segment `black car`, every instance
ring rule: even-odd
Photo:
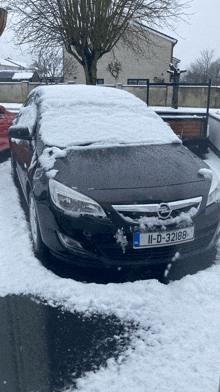
[[[64,85],[38,87],[32,91],[8,132],[10,143],[13,176],[18,179],[29,207],[31,232],[35,254],[42,255],[48,250],[57,257],[67,262],[88,266],[100,264],[120,267],[124,266],[153,265],[157,263],[167,263],[175,259],[201,253],[213,247],[218,239],[220,212],[220,191],[218,179],[206,164],[187,149],[169,127],[143,102],[127,92],[111,87]]]

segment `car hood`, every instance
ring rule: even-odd
[[[115,199],[124,199],[133,189],[146,189],[151,190],[148,198],[160,199],[159,194],[161,188],[163,188],[163,193],[168,193],[165,198],[169,198],[169,194],[172,187],[172,193],[182,193],[183,197],[191,197],[195,195],[200,195],[205,192],[208,193],[210,182],[198,173],[201,168],[208,167],[205,163],[193,154],[184,146],[175,144],[170,145],[144,146],[125,146],[97,149],[93,148],[73,150],[69,151],[65,158],[57,160],[54,166],[58,171],[55,179],[70,187],[90,196],[106,200],[107,191],[113,190],[117,191],[118,195]],[[136,200],[138,195],[133,192],[132,197]],[[180,198],[180,195],[176,195],[175,198]]]

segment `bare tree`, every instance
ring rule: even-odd
[[[220,58],[218,58],[218,59],[212,62],[210,66],[210,75],[209,79],[213,80],[212,81],[212,85],[219,86],[220,84]]]
[[[194,83],[207,83],[211,78],[212,82],[212,85],[220,85],[220,57],[216,60],[214,60],[214,54],[215,54],[214,50],[212,50],[206,49],[201,52],[201,55],[195,62],[191,63],[188,69],[186,74],[181,78],[181,81],[185,82]]]
[[[63,54],[63,50],[59,48],[60,49],[51,49],[46,51],[43,49],[38,50],[34,56],[33,55],[33,60],[30,66],[30,69],[37,71],[42,81],[48,83],[54,83],[63,82],[65,75],[71,72],[77,73],[77,68],[76,61],[70,61],[70,59],[64,59]]]
[[[166,24],[172,23],[172,18],[178,19],[183,17],[184,11],[188,6],[188,0],[71,0],[5,0],[16,13],[16,22],[14,25],[18,44],[29,43],[34,48],[38,47],[43,48],[64,46],[67,51],[83,66],[87,84],[96,84],[97,61],[104,55],[112,50],[119,40],[134,50],[138,51],[138,42],[143,39],[146,40],[146,26],[153,27],[157,27]]]

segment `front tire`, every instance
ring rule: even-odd
[[[45,244],[43,243],[40,232],[37,214],[36,208],[36,204],[33,193],[31,190],[29,197],[29,219],[31,235],[34,251],[34,252],[38,257],[43,258],[46,256],[47,252],[47,248]]]

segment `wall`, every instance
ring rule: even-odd
[[[169,65],[172,60],[172,48],[173,44],[171,41],[167,40],[160,36],[151,33],[148,38],[149,44],[144,46],[142,45],[142,49],[146,57],[141,57],[137,58],[137,55],[130,50],[122,46],[114,49],[115,58],[122,64],[122,69],[119,74],[118,83],[127,84],[127,79],[149,79],[151,83],[156,78],[164,79],[164,82],[168,83],[170,76],[167,72]],[[99,61],[98,66],[97,78],[104,78],[104,82],[108,84],[116,82],[115,80],[108,71],[108,64],[114,61],[114,55],[110,52],[102,57]]]
[[[220,151],[220,118],[216,118],[216,116],[212,116],[210,113],[208,122],[209,128],[209,139],[212,144]]]
[[[41,84],[37,83],[28,83],[30,82],[20,82],[12,83],[10,82],[6,83],[0,82],[0,103],[23,103],[31,90]],[[207,104],[207,97],[208,87],[199,87],[181,86],[179,89],[179,107],[185,107],[206,108]],[[149,106],[165,106],[170,107],[172,102],[172,86],[155,86],[150,88]],[[123,89],[135,95],[146,102],[147,96],[147,86],[137,86],[119,85],[118,87]],[[211,87],[210,108],[220,108],[220,87]]]
[[[158,86],[156,87],[150,87],[149,102],[149,106],[171,106],[172,100],[172,88],[166,88],[166,86]],[[135,95],[139,98],[146,102],[147,96],[147,87],[145,86],[133,86],[123,85],[121,88]]]
[[[0,84],[0,102],[5,103],[24,103],[28,94],[29,94],[31,90],[40,85],[38,84],[40,83],[30,83],[25,81],[23,82],[13,82],[15,83],[9,82],[3,83],[2,81]]]
[[[182,138],[184,139],[188,139],[205,138],[206,136],[205,132],[204,125],[205,120],[202,118],[172,118],[168,119],[166,118],[162,118],[165,122],[169,123],[173,131]]]
[[[207,107],[207,103],[208,87],[192,86],[180,86],[179,89],[178,102],[178,106],[181,107],[206,108]],[[170,107],[172,104],[172,97],[173,87],[171,86],[159,85],[161,86],[150,86],[149,91],[149,106],[163,106]],[[122,86],[122,88],[131,93],[137,96],[141,99],[146,102],[147,92],[147,86]],[[220,87],[211,86],[210,103],[210,108],[220,108]]]

